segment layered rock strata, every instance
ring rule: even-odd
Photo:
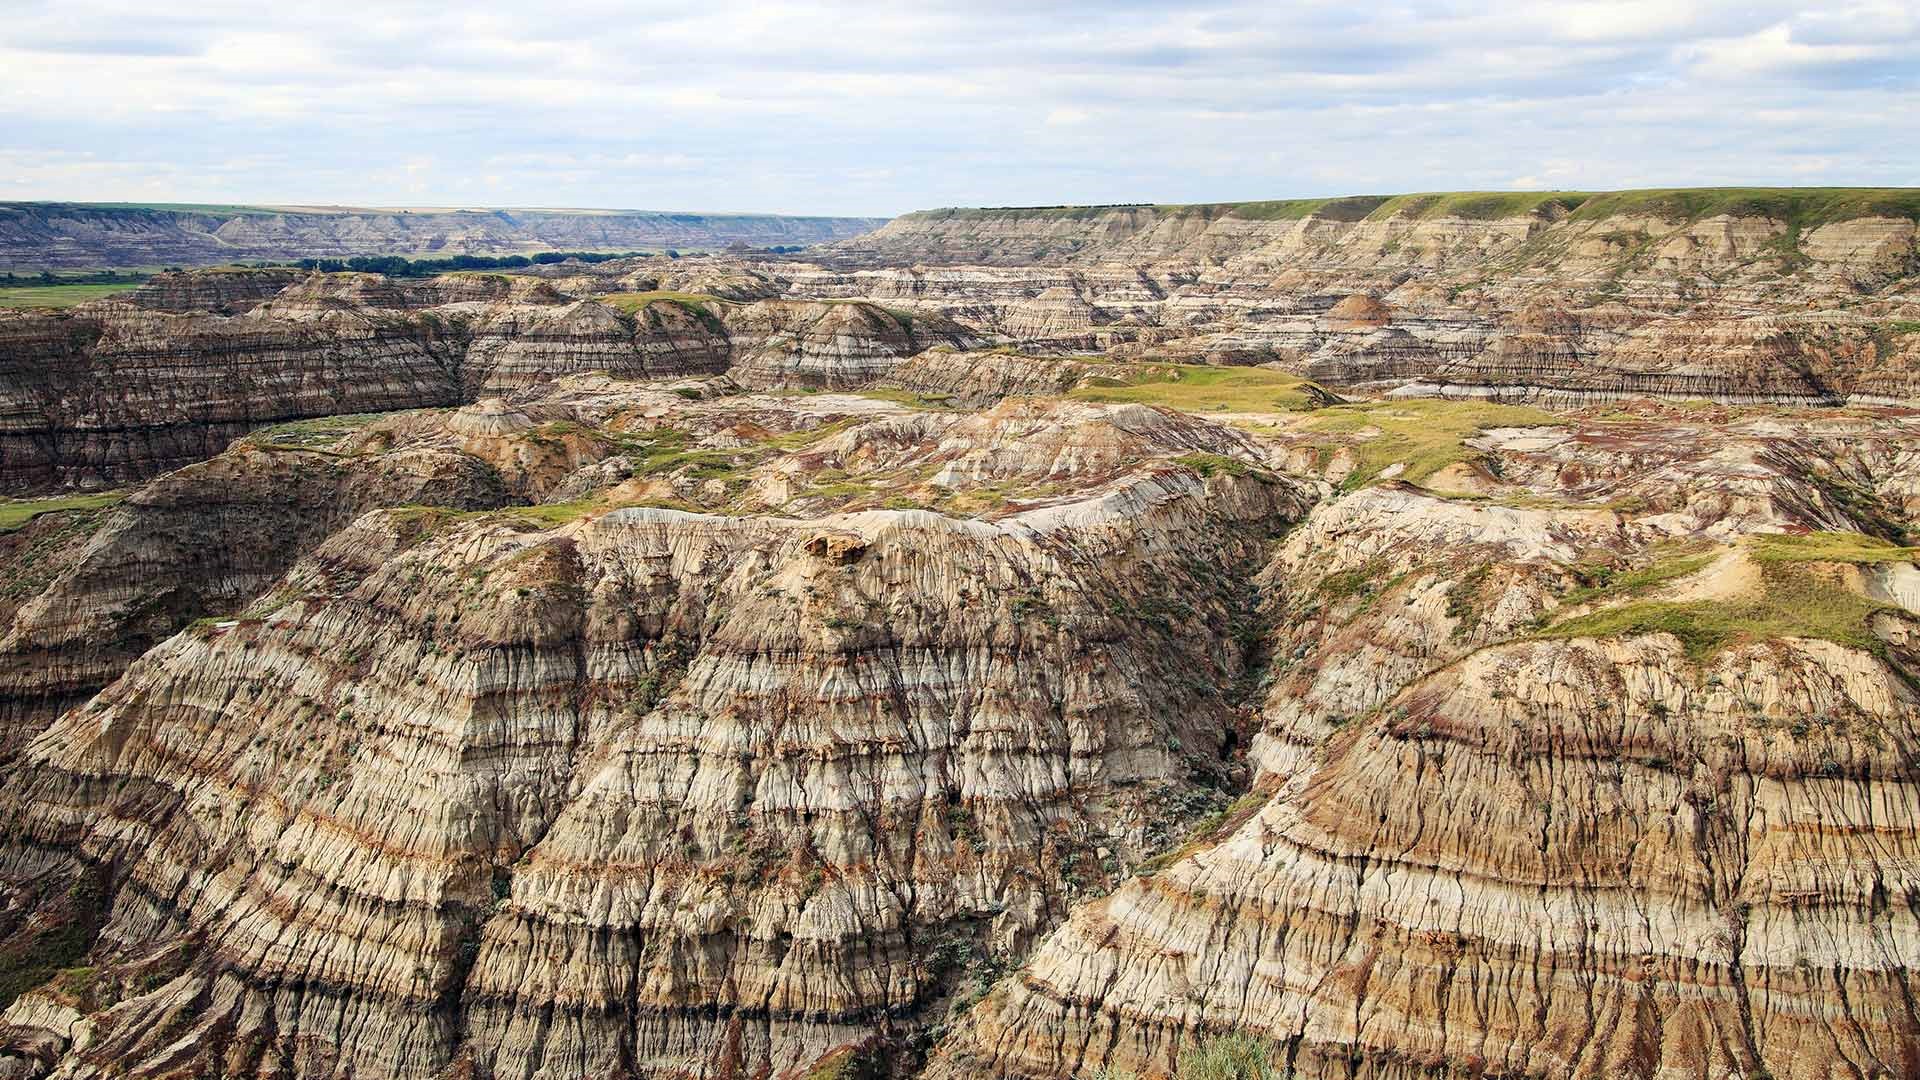
[[[793,1070],[877,1025],[924,1014],[948,993],[951,963],[996,963],[1063,915],[1074,896],[1116,873],[1092,848],[1138,859],[1171,805],[1194,800],[1237,722],[1225,695],[1245,663],[1230,627],[1246,601],[1215,568],[1252,560],[1301,499],[1285,481],[1170,470],[1142,474],[1077,507],[976,524],[920,512],[880,512],[807,521],[622,510],[552,529],[423,511],[367,516],[296,569],[252,616],[177,635],[34,743],[8,865],[22,872],[60,851],[112,871],[110,906],[91,954],[102,970],[133,964],[168,941],[190,942],[190,960],[166,983],[100,1006],[64,1045],[33,1043],[74,1070],[104,1065],[427,1077],[462,1061],[492,1076]],[[54,1003],[32,995],[7,1014],[28,1027]]]
[[[750,386],[843,387],[866,384],[904,357],[934,344],[967,346],[978,339],[948,319],[896,315],[870,304],[762,301],[741,305],[647,298],[629,310],[595,300],[570,300],[536,279],[454,275],[426,280],[391,280],[372,275],[314,275],[233,316],[148,309],[204,302],[227,308],[244,306],[220,280],[190,288],[182,275],[137,304],[111,300],[60,313],[0,313],[0,490],[19,492],[68,486],[111,487],[210,457],[238,435],[266,424],[312,417],[452,405],[590,371],[641,380],[734,373]]]
[[[369,457],[249,444],[146,485],[111,509],[86,515],[81,522],[46,521],[39,532],[77,531],[80,535],[59,545],[33,544],[4,563],[8,582],[33,583],[0,631],[0,756],[17,749],[67,708],[85,701],[155,644],[196,619],[226,615],[245,606],[308,550],[369,508],[423,503],[466,509],[499,506],[509,497],[496,472],[468,455],[423,449]]]
[[[733,377],[744,385],[757,388],[804,387],[846,388],[864,385],[887,373],[903,357],[937,345],[964,347],[978,342],[976,337],[959,325],[938,316],[917,316],[862,302],[804,302],[766,301],[726,310],[723,316],[734,351]]]

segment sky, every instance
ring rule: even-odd
[[[623,208],[886,216],[933,206],[1220,201],[1409,191],[1721,185],[1920,185],[1920,0],[1814,3],[1603,2],[1323,3],[940,3],[606,3],[595,0],[178,3],[165,0],[0,0],[0,200]]]

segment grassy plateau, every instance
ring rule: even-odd
[[[137,282],[109,284],[79,284],[12,286],[0,287],[0,308],[67,308],[83,302],[130,291],[140,286]]]
[[[34,499],[14,499],[0,500],[0,533],[11,532],[23,527],[35,518],[45,514],[66,511],[96,509],[113,505],[122,499],[125,493],[120,491],[109,491],[56,496]]]

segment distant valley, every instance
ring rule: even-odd
[[[40,270],[70,268],[201,266],[237,261],[349,257],[359,255],[506,255],[543,251],[719,249],[735,244],[769,246],[809,245],[851,237],[882,224],[884,219],[620,211],[391,209],[0,202],[0,269]]]

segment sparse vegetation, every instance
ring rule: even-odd
[[[1248,792],[1227,805],[1208,814],[1196,822],[1182,843],[1144,860],[1137,869],[1140,876],[1149,877],[1171,865],[1223,841],[1263,807],[1271,796],[1271,790]]]
[[[899,404],[914,409],[926,410],[950,408],[953,400],[953,395],[941,393],[925,393],[887,388],[866,388],[854,392],[857,396]]]
[[[1172,460],[1190,469],[1204,477],[1210,477],[1217,474],[1233,476],[1270,475],[1267,470],[1241,459],[1224,455],[1205,453],[1195,453],[1178,456]]]
[[[102,913],[103,896],[99,884],[90,877],[81,877],[68,887],[62,899],[52,901],[39,919],[18,928],[0,944],[0,1010],[11,1004],[20,994],[40,986],[65,971],[72,970],[90,948]]]
[[[600,507],[594,500],[587,499],[566,502],[512,507],[493,512],[518,520],[549,526],[555,526],[569,523]]]
[[[393,413],[366,413],[334,415],[291,421],[259,429],[248,434],[248,440],[255,445],[265,448],[284,448],[317,449],[330,446],[345,437],[379,420],[405,414],[405,410]]]
[[[1315,593],[1323,602],[1333,605],[1355,597],[1369,598],[1377,594],[1385,580],[1386,560],[1379,558],[1373,558],[1348,569],[1328,574],[1318,583]]]
[[[1726,648],[1745,641],[1793,637],[1815,638],[1877,652],[1884,648],[1867,625],[1871,615],[1885,606],[1852,592],[1815,567],[1779,560],[1763,561],[1760,588],[1748,595],[1687,601],[1639,601],[1606,608],[1554,624],[1541,635],[1553,638],[1584,637],[1618,637],[1665,632],[1677,637],[1693,660],[1707,659]]]
[[[1657,586],[1698,572],[1715,560],[1715,553],[1698,551],[1697,546],[1671,545],[1655,549],[1646,565],[1622,572],[1604,564],[1580,564],[1574,571],[1586,583],[1563,596],[1563,602],[1571,606],[1609,599],[1623,599],[1646,591]]]

